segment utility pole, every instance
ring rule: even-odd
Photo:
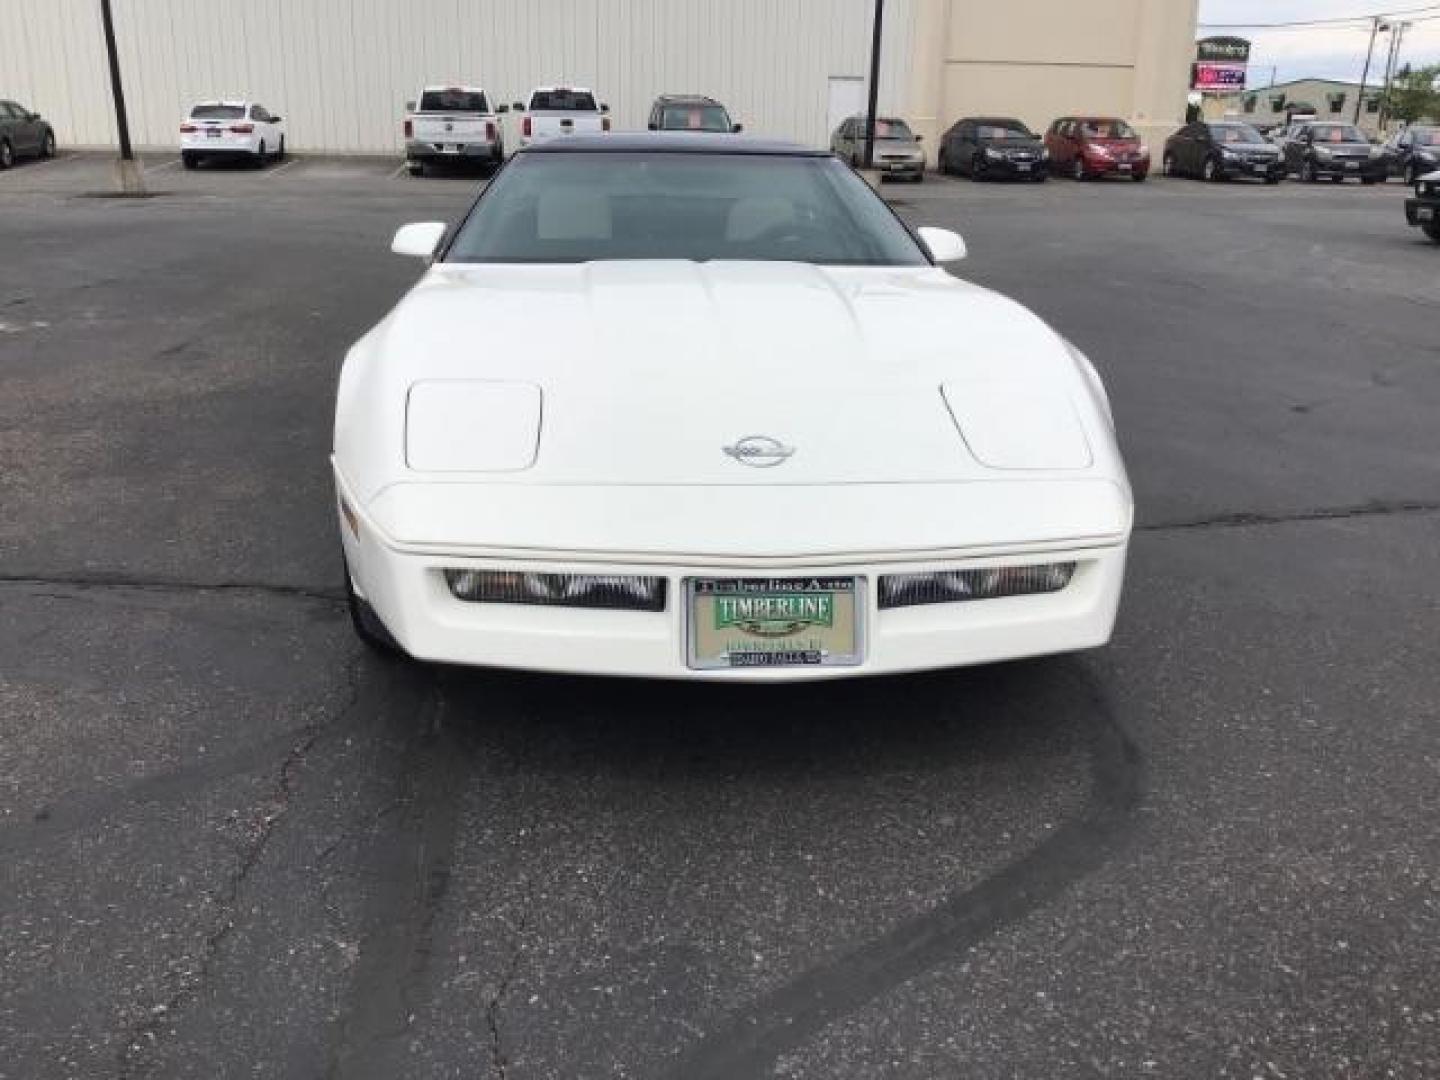
[[[1381,16],[1374,16],[1372,20],[1372,29],[1360,86],[1355,105],[1353,122],[1358,125],[1360,118],[1360,112],[1366,88],[1366,84],[1371,64],[1376,37],[1381,27]]]
[[[143,194],[144,188],[139,164],[135,159],[131,143],[111,10],[111,0],[100,0],[100,8],[118,130],[120,158],[117,164],[120,187],[123,194]]]
[[[1390,109],[1389,95],[1393,78],[1397,67],[1404,36],[1407,29],[1412,25],[1408,22],[1401,22],[1396,26],[1392,35],[1391,47],[1388,59],[1379,119],[1379,126],[1382,134],[1388,121]]]
[[[868,101],[864,158],[864,165],[868,170],[874,167],[874,148],[878,102],[878,86],[880,71],[884,0],[875,0],[870,77],[868,92]]]

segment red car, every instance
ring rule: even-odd
[[[1124,119],[1097,117],[1065,117],[1053,121],[1044,138],[1051,171],[1069,175],[1078,180],[1097,178],[1112,174],[1126,176],[1137,182],[1146,180],[1150,167],[1150,152],[1133,129]]]

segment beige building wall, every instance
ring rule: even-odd
[[[611,105],[618,129],[643,128],[650,102],[661,92],[706,92],[724,101],[750,132],[827,146],[838,92],[854,93],[868,75],[874,0],[112,0],[133,137],[140,147],[174,148],[181,116],[196,99],[246,96],[285,116],[291,149],[335,153],[394,153],[400,151],[402,106],[423,82],[479,81],[498,102],[519,99],[535,86],[558,81],[591,86]],[[1195,26],[1195,0],[887,0],[880,97],[881,111],[909,116],[933,147],[934,137],[962,115],[988,112],[1018,116],[1039,129],[1064,113],[1110,113],[1127,117],[1149,135],[1169,133],[1183,116]],[[65,147],[114,146],[116,136],[96,0],[0,0],[10,29],[0,95],[16,99],[49,117]]]
[[[1041,131],[1057,116],[1092,113],[1126,117],[1147,139],[1158,141],[1183,123],[1195,37],[1198,0],[1019,0],[991,3],[974,0],[915,0],[916,63],[912,73],[910,107],[917,126],[931,141],[963,115],[1015,116]]]

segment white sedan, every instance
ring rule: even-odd
[[[180,127],[180,146],[183,165],[187,169],[195,169],[204,161],[215,159],[237,160],[259,167],[269,160],[281,160],[286,151],[282,117],[274,115],[261,104],[245,101],[208,101],[194,105]]]
[[[859,176],[830,154],[745,138],[670,134],[561,139],[518,153],[452,231],[440,223],[409,224],[396,233],[392,250],[429,260],[419,284],[347,354],[338,388],[333,465],[352,616],[362,639],[424,660],[538,670],[665,678],[779,680],[918,671],[1090,648],[1109,640],[1119,601],[1134,507],[1104,390],[1088,360],[1026,308],[942,270],[966,251],[960,236],[942,229],[909,230]]]

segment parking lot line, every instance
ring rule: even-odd
[[[268,177],[272,177],[299,163],[299,158],[291,157],[281,164],[271,169],[267,174]]]
[[[394,179],[400,176],[400,174],[406,170],[408,162],[403,162],[389,175],[388,179]]]
[[[147,167],[146,172],[152,173],[161,171],[173,167],[181,162],[181,158],[177,157],[161,164],[151,167]]]

